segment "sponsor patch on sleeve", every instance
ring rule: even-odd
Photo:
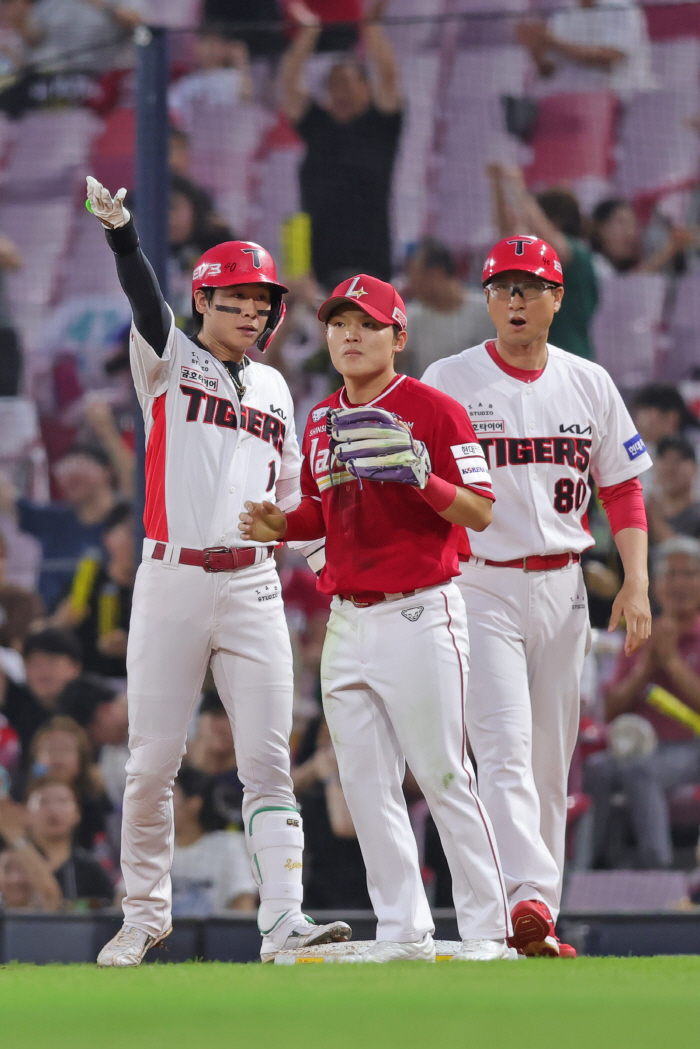
[[[643,440],[638,432],[628,440],[622,443],[630,460],[634,460],[641,455],[643,455],[647,450]]]
[[[451,446],[451,450],[456,460],[457,459],[475,456],[484,458],[482,447],[477,441],[476,443],[468,443]]]
[[[470,485],[490,485],[491,479],[489,474],[485,468],[485,462],[480,462],[475,459],[463,459],[457,461],[457,463],[463,483]]]

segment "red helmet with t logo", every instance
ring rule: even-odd
[[[554,249],[544,240],[531,236],[522,235],[506,238],[498,242],[491,250],[484,264],[481,282],[486,286],[495,276],[508,271],[521,271],[530,273],[554,284],[563,285],[563,275],[561,263]]]
[[[269,252],[257,243],[242,241],[227,241],[210,249],[201,256],[194,268],[192,282],[192,296],[200,288],[227,287],[242,284],[261,283],[269,286],[271,293],[271,311],[266,325],[257,341],[258,348],[264,351],[271,341],[285,316],[286,309],[281,296],[289,290],[278,281],[275,263]],[[195,319],[200,316],[192,305]]]

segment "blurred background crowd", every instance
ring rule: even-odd
[[[605,626],[622,574],[604,514],[594,497],[588,522],[597,544],[584,560],[594,639],[584,673],[581,731],[570,782],[569,871],[632,869],[687,872],[686,902],[700,899],[696,854],[700,807],[700,322],[700,3],[620,0],[5,0],[0,0],[0,897],[5,907],[53,910],[105,906],[119,900],[119,829],[126,754],[125,656],[134,573],[135,415],[127,353],[129,309],[99,227],[84,209],[84,176],[90,172],[113,190],[126,185],[134,213],[135,49],[148,24],[170,27],[168,298],[180,326],[188,330],[192,263],[208,248],[234,236],[259,241],[271,250],[290,289],[288,318],[264,359],[283,373],[293,392],[299,431],[311,406],[337,386],[315,311],[326,292],[359,270],[396,282],[408,304],[409,341],[398,368],[419,378],[431,362],[493,336],[479,281],[484,253],[499,236],[528,232],[549,240],[562,259],[566,292],[550,341],[609,369],[656,463],[643,480],[650,531],[654,624],[650,642],[631,660]],[[364,869],[319,702],[318,670],[329,605],[302,558],[283,550],[278,561],[296,662],[294,780],[306,830],[306,906],[311,909],[369,908]],[[229,721],[208,678],[175,789],[175,914],[204,915],[224,909],[253,910],[256,900],[240,826],[241,791]],[[451,907],[449,873],[427,807],[409,773],[405,787],[431,901]],[[660,685],[686,705],[680,720],[646,701],[651,684]]]

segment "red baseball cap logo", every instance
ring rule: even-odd
[[[388,325],[396,325],[404,332],[407,327],[406,308],[402,298],[391,284],[365,274],[359,274],[344,281],[335,288],[331,296],[323,303],[318,312],[319,319],[325,323],[333,310],[344,303],[357,306],[378,322]]]

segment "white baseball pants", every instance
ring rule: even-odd
[[[580,564],[545,572],[526,572],[521,569],[487,566],[482,562],[466,562],[458,582],[467,610],[472,652],[466,711],[467,733],[477,764],[479,792],[493,822],[511,907],[519,901],[536,898],[546,903],[556,921],[560,905],[565,847],[568,772],[578,732],[581,672],[590,634],[586,596]]]
[[[469,643],[464,605],[456,586],[452,583],[362,609],[334,598],[323,652],[321,672],[325,714],[338,761],[341,782],[366,865],[369,892],[378,921],[376,939],[412,943],[435,929],[421,878],[417,849],[402,790],[406,761],[425,796],[437,826],[452,874],[454,899],[461,937],[502,939],[510,932],[507,902],[490,820],[477,796],[473,770],[466,751],[464,709]]]
[[[288,815],[295,825],[276,835],[302,838],[290,774],[289,737],[292,721],[292,658],[278,575],[272,559],[238,571],[210,574],[197,567],[145,560],[137,571],[127,657],[130,755],[124,799],[121,864],[127,893],[123,903],[125,922],[158,937],[172,925],[170,871],[174,844],[172,786],[184,753],[187,732],[210,658],[216,686],[230,719],[244,792],[243,815],[250,856],[255,853],[250,834],[253,814],[269,814],[276,820]],[[272,875],[278,896],[288,895],[289,914],[301,914],[301,863],[296,861],[295,870]]]

